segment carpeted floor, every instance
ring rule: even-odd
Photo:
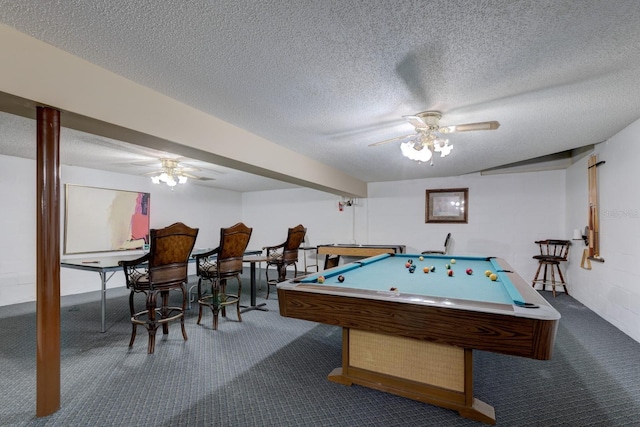
[[[268,312],[250,311],[243,314],[241,323],[236,321],[235,312],[221,320],[217,331],[212,330],[212,314],[205,311],[202,326],[196,325],[197,308],[188,313],[187,325],[188,341],[183,341],[178,327],[174,323],[166,340],[159,333],[154,355],[147,355],[146,331],[140,329],[135,345],[129,350],[130,328],[126,289],[115,289],[108,292],[107,333],[100,333],[99,296],[98,292],[62,298],[62,375],[61,408],[53,416],[35,418],[35,320],[34,303],[0,307],[1,387],[0,426],[477,426],[482,424],[462,418],[455,412],[358,386],[347,387],[327,381],[327,374],[341,363],[341,330],[336,327],[281,317],[278,313],[276,294],[267,300]],[[498,426],[640,426],[640,345],[603,320],[569,296],[561,294],[555,299],[544,293],[562,315],[552,361],[539,361],[476,351],[474,355],[475,396],[495,407]],[[264,288],[259,294],[258,302],[264,302]]]

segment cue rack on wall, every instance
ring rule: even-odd
[[[593,155],[589,158],[588,167],[588,203],[589,207],[588,216],[588,225],[585,230],[585,242],[589,248],[584,249],[581,264],[582,268],[591,270],[591,261],[604,262],[604,259],[600,256],[599,243],[600,238],[599,233],[599,218],[598,214],[599,210],[598,203],[597,167],[605,164],[605,161],[597,162],[597,156]]]

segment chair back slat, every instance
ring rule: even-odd
[[[182,223],[176,223],[162,229],[154,229],[150,230],[150,255],[148,268],[149,274],[149,283],[153,286],[187,282],[187,275],[188,261],[196,240],[198,232],[198,228],[191,228]]]
[[[216,263],[219,276],[229,276],[242,273],[243,265],[243,257],[249,242],[253,230],[242,223],[238,223],[231,227],[221,229],[220,245]]]
[[[306,228],[301,224],[289,229],[288,230],[287,238],[284,244],[283,251],[283,260],[285,264],[290,264],[294,262],[297,262],[298,258],[299,249],[303,242],[306,234]]]

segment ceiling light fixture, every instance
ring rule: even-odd
[[[450,144],[448,139],[440,138],[431,129],[426,129],[418,132],[415,137],[408,141],[401,144],[400,147],[403,155],[409,159],[417,161],[421,163],[429,161],[432,166],[434,153],[440,153],[440,157],[444,157],[451,153],[453,146]]]
[[[154,184],[158,184],[164,182],[167,186],[171,187],[175,187],[178,183],[183,184],[187,183],[188,178],[182,171],[178,166],[178,161],[171,159],[161,159],[162,167],[162,172],[156,175],[151,176],[151,179]]]

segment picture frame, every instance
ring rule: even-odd
[[[150,193],[66,184],[65,198],[64,237],[63,255],[74,254],[142,250],[149,244],[150,222]]]
[[[425,223],[468,223],[468,211],[469,207],[468,200],[468,188],[456,188],[452,189],[426,189]]]

